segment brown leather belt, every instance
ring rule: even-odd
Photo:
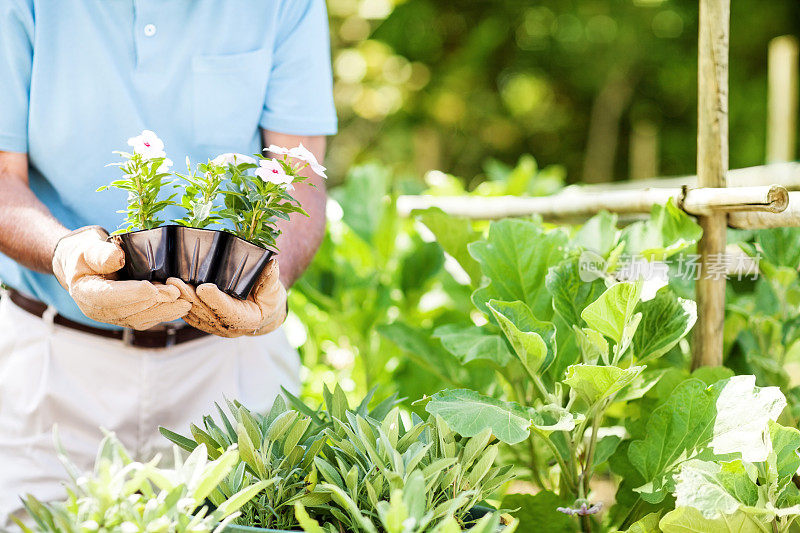
[[[130,329],[116,330],[98,328],[73,321],[57,313],[52,320],[55,324],[86,333],[122,341],[126,345],[143,348],[164,348],[194,340],[207,336],[207,333],[187,325],[179,327],[168,324],[161,327],[143,331],[139,331]],[[47,305],[42,302],[30,298],[13,289],[9,289],[7,293],[11,301],[20,308],[38,317],[43,317],[47,309]]]

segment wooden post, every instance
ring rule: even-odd
[[[773,39],[769,44],[768,65],[768,114],[767,137],[767,163],[790,161],[795,159],[797,113],[798,109],[798,40],[792,36],[782,36]]]
[[[698,52],[698,142],[697,165],[699,187],[725,187],[728,162],[728,68],[730,9],[730,0],[700,0]],[[713,265],[724,257],[726,238],[726,213],[698,217],[704,233],[698,245],[700,257],[700,276],[696,284],[696,296],[698,308],[698,319],[695,325],[692,368],[705,365],[714,366],[722,364],[725,293],[726,280]]]

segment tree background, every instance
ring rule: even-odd
[[[633,174],[677,175],[694,173],[696,149],[697,0],[405,0],[329,0],[336,99],[341,131],[331,142],[328,162],[336,182],[353,164],[376,160],[392,166],[395,176],[419,182],[426,171],[436,169],[459,176],[471,188],[484,179],[485,162],[491,158],[513,165],[522,154],[531,153],[541,165],[562,165],[568,182],[626,179]],[[800,3],[796,0],[733,0],[731,27],[730,112],[731,168],[762,164],[765,156],[767,49],[770,38],[786,34],[800,35]],[[637,170],[631,163],[631,140],[635,137],[654,144],[657,158]]]

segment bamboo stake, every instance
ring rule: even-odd
[[[765,211],[757,212],[752,211],[748,212],[744,212],[730,213],[728,222],[730,227],[741,229],[757,229],[787,227],[800,227],[800,192],[788,192],[789,201],[787,209],[781,212],[774,213]]]
[[[767,138],[767,162],[790,161],[795,159],[796,128],[798,105],[798,40],[792,36],[782,36],[772,39],[769,45],[768,62],[768,115]]]
[[[730,0],[700,0],[700,13],[698,47],[698,152],[697,157],[698,183],[700,187],[725,187],[728,167],[728,64]],[[704,233],[698,245],[700,260],[700,276],[696,283],[696,297],[698,308],[698,318],[694,331],[694,338],[692,367],[707,366],[717,366],[722,364],[725,293],[726,278],[717,274],[709,267],[725,252],[726,234],[726,213],[716,213],[699,217],[699,221]]]
[[[585,219],[605,210],[621,214],[648,214],[654,205],[661,205],[673,198],[686,212],[697,216],[711,214],[721,211],[753,210],[758,211],[779,212],[786,208],[789,201],[789,193],[780,185],[749,187],[692,189],[682,188],[661,188],[638,190],[623,190],[592,193],[566,192],[547,197],[518,197],[514,196],[492,197],[459,196],[449,197],[423,196],[400,196],[397,201],[397,211],[404,216],[409,216],[413,210],[437,207],[450,214],[481,220],[489,220],[537,214],[548,220],[559,221]]]

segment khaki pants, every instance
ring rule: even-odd
[[[158,433],[158,427],[163,426],[186,435],[192,422],[201,425],[203,415],[214,413],[214,401],[223,405],[224,398],[237,399],[252,410],[263,411],[270,407],[281,386],[295,392],[299,385],[299,358],[281,330],[263,336],[232,339],[208,337],[163,349],[144,349],[127,346],[120,341],[103,338],[62,327],[34,316],[17,307],[6,297],[0,300],[0,532],[8,525],[8,515],[21,509],[19,495],[30,493],[42,500],[62,499],[65,494],[61,486],[67,475],[55,454],[52,435],[55,423],[67,454],[83,470],[91,468],[102,433],[100,427],[114,431],[137,460],[147,460],[160,451],[171,461],[170,443]]]

